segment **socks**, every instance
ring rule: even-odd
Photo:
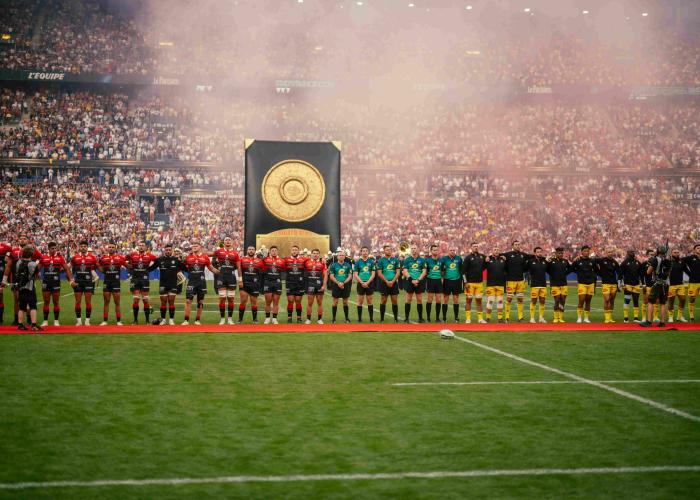
[[[60,306],[56,305],[55,305],[53,310],[54,320],[57,321],[59,320],[60,312]],[[0,316],[1,318],[1,314]]]
[[[380,304],[380,321],[384,321],[386,309],[386,304]]]
[[[577,310],[577,314],[578,318],[582,318],[583,312],[583,308],[578,307]]]
[[[454,318],[455,322],[459,322],[459,304],[453,304],[453,308]]]
[[[518,302],[517,305],[518,319],[521,320],[523,319],[524,312],[524,305],[522,302]]]
[[[75,307],[75,315],[77,319],[80,319],[82,315],[81,305],[80,304],[76,304]]]
[[[146,301],[145,303],[144,301],[144,313],[147,325],[150,321],[150,311],[151,313],[150,307],[150,303]]]
[[[362,322],[362,310],[363,312],[362,306],[358,305],[357,308],[357,310],[358,322]],[[369,306],[368,307],[369,309]]]
[[[424,304],[421,303],[417,304],[417,308],[419,319],[419,321],[423,321],[423,305]]]
[[[373,321],[374,315],[373,317],[374,312],[373,305],[371,304],[367,306],[370,319],[370,322],[374,322]]]
[[[166,317],[166,312],[167,308],[166,308],[165,304],[161,304],[160,307],[160,315],[162,320],[164,320]]]
[[[292,321],[293,313],[294,310],[293,303],[289,302],[288,301],[287,308],[288,321]]]
[[[225,299],[220,299],[219,302],[219,308],[220,316],[222,319],[225,318],[225,312],[226,304]]]
[[[432,310],[432,303],[430,302],[429,301],[426,305],[426,315],[428,319],[429,322],[430,318]],[[421,315],[422,311],[422,306],[418,306],[420,307],[419,311],[419,315]]]
[[[244,315],[245,311],[245,305],[241,304],[239,306],[239,322],[242,322],[243,320]]]
[[[392,311],[394,316],[394,320],[397,321],[398,321],[398,304],[395,304],[397,305],[392,304]]]
[[[483,312],[481,311],[477,311],[477,319],[479,322],[483,320]]]
[[[404,316],[406,321],[408,321],[410,317],[411,305],[410,303],[406,303],[404,309],[405,314]]]
[[[336,321],[337,309],[338,309],[337,304],[336,306],[332,306],[332,318],[334,322]]]
[[[169,311],[170,319],[174,319],[175,315],[175,305],[169,305]],[[117,317],[118,321],[120,320],[120,316],[118,312]]]
[[[346,321],[349,320],[349,306],[347,305],[343,305],[343,311],[345,318]]]
[[[536,308],[535,304],[530,303],[530,317],[531,319],[535,317],[535,312]]]
[[[447,322],[447,316],[448,304],[443,302],[441,310],[442,308],[443,321]]]
[[[510,320],[512,302],[508,301],[507,301],[505,305],[505,318],[508,320]]]
[[[539,316],[540,318],[544,318],[545,310],[545,305],[540,303],[539,306]]]

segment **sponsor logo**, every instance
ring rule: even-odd
[[[64,80],[66,74],[62,72],[29,72],[27,79],[30,80]]]

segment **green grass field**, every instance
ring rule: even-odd
[[[74,301],[72,288],[64,281],[61,293],[61,325],[75,325]],[[218,295],[215,295],[211,281],[209,281],[202,322],[217,324],[220,318],[218,307]],[[127,285],[123,282],[122,289],[121,309],[124,323],[129,324],[133,322],[133,314],[131,308],[132,297]],[[591,322],[603,322],[603,302],[600,288],[597,288],[591,306]],[[93,297],[92,325],[97,325],[102,321],[103,299],[100,285]],[[565,317],[566,321],[575,321],[577,302],[576,287],[571,286],[569,290]],[[158,281],[152,281],[150,298],[154,311],[151,320],[159,316]],[[4,320],[6,324],[12,321],[12,296],[7,288],[4,293],[6,307]],[[176,298],[176,322],[182,322],[185,298],[183,293]],[[332,301],[329,292],[324,299],[324,322],[330,322]],[[619,293],[616,299],[614,316],[617,321],[622,321],[623,297]],[[357,322],[356,299],[354,288],[350,300],[350,318],[352,322]],[[286,294],[280,299],[280,323],[287,321],[286,303]],[[548,295],[546,306],[546,319],[551,322],[553,302]],[[525,319],[529,320],[529,290],[526,290],[524,309]],[[264,318],[264,297],[259,297],[258,302],[260,323]],[[399,294],[399,316],[403,319],[405,293]],[[465,295],[460,295],[460,320],[464,321]],[[379,295],[374,293],[375,322],[379,316]],[[113,303],[111,304],[109,321],[110,325],[116,322]],[[415,300],[411,312],[411,320],[416,322],[418,318]],[[243,323],[250,323],[252,319],[249,306]],[[472,302],[472,321],[476,321],[476,303]],[[337,320],[344,321],[342,307],[339,307]],[[700,318],[700,300],[696,302],[696,315]],[[43,316],[40,303],[38,309],[39,322],[43,321]],[[514,300],[511,315],[513,320],[516,316],[516,306]],[[369,322],[366,307],[363,313],[363,322]],[[448,321],[452,321],[453,314],[451,306],[448,311]],[[141,309],[139,315],[140,322],[144,322],[143,310]],[[388,321],[392,321],[390,305],[388,307]],[[306,309],[306,297],[303,297],[304,316]],[[683,314],[688,318],[687,304]],[[53,315],[50,311],[49,318],[52,325]],[[236,298],[236,309],[239,302],[238,292]],[[496,321],[495,309],[492,321]],[[83,302],[83,318],[85,313],[85,307]],[[194,319],[194,308],[190,322]],[[484,310],[487,303],[484,297]],[[234,319],[239,318],[236,311]],[[317,318],[314,311],[313,319]]]
[[[696,498],[700,487],[700,471],[620,472],[615,467],[700,466],[700,421],[670,413],[669,407],[691,417],[700,417],[700,337],[696,331],[662,332],[653,330],[636,332],[460,333],[466,341],[440,341],[435,333],[276,333],[157,335],[0,335],[0,498],[174,498],[219,497],[292,498]],[[607,473],[383,479],[281,480],[290,475],[565,469],[614,468]],[[2,485],[26,482],[216,478],[227,476],[264,476],[279,480],[207,484],[130,484],[2,489]],[[392,385],[419,382],[562,382],[566,383],[460,385]],[[577,380],[519,360],[524,359],[592,381],[607,381],[603,387]],[[72,314],[72,297],[64,297],[64,325]],[[214,322],[219,315],[214,304],[208,306],[206,321]],[[606,388],[624,391],[640,399],[618,394]]]

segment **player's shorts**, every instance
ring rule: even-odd
[[[658,300],[660,305],[666,304],[668,296],[668,286],[663,284],[658,284],[651,287],[650,290],[648,299],[650,303],[654,303]]]
[[[624,292],[629,293],[636,294],[640,294],[641,292],[642,286],[640,285],[625,285],[624,288]]]
[[[357,295],[363,295],[372,296],[375,291],[375,286],[376,280],[371,281],[366,288],[362,286],[359,282],[356,285],[356,289]]]
[[[243,287],[242,291],[249,295],[257,297],[260,293],[260,283],[256,281],[254,282],[247,282],[243,281]]]
[[[617,292],[619,287],[615,284],[602,284],[602,294],[604,295],[613,294]]]
[[[462,280],[455,280],[445,279],[443,282],[443,295],[460,295],[463,291],[464,286]]]
[[[306,293],[311,296],[316,295],[321,295],[325,292],[322,291],[323,285],[322,280],[307,280],[306,287]]]
[[[339,286],[333,283],[331,287],[332,297],[338,299],[340,298],[345,299],[349,298],[352,288],[351,283],[345,283],[344,288],[341,289]]]
[[[465,290],[465,295],[469,298],[481,298],[483,294],[484,286],[483,282],[479,282],[477,283],[467,283]]]
[[[168,295],[176,295],[181,292],[182,283],[179,286],[176,284],[160,282],[159,295],[163,296]],[[178,287],[180,289],[178,292]]]
[[[36,292],[32,290],[19,290],[18,301],[19,309],[23,311],[27,309],[33,310],[37,308],[37,299]]]
[[[568,285],[562,285],[560,286],[552,286],[550,287],[551,295],[554,297],[562,296],[566,297],[568,294]]]
[[[520,280],[516,281],[506,281],[506,290],[507,294],[516,294],[514,293],[520,294],[524,293],[525,289],[525,280]]]
[[[587,284],[582,284],[578,283],[577,291],[578,295],[594,295],[595,285],[595,283]]]
[[[263,288],[262,292],[266,294],[268,293],[280,295],[282,292],[282,285],[281,280],[277,279],[279,280],[273,281],[263,281]]]
[[[61,290],[61,284],[60,280],[48,280],[46,281],[42,281],[42,292],[46,292],[50,293],[57,292]]]
[[[120,281],[115,281],[109,280],[111,281],[105,281],[103,285],[103,292],[108,293],[120,293],[121,291],[121,285]]]
[[[442,279],[436,278],[426,278],[426,289],[428,293],[435,294],[443,294],[443,286]]]
[[[384,296],[395,295],[399,295],[399,289],[398,282],[394,282],[393,286],[389,287],[385,282],[380,280],[378,284],[377,290],[380,294]]]
[[[206,283],[194,284],[188,283],[186,290],[186,300],[192,300],[196,296],[198,301],[202,301],[206,293]]]
[[[424,279],[419,281],[418,285],[413,285],[412,280],[406,280],[405,285],[405,291],[408,293],[421,293],[419,294],[425,293],[426,289],[426,280]]]
[[[688,296],[690,297],[694,297],[700,295],[700,283],[689,283],[688,286]]]
[[[75,293],[94,293],[95,283],[91,280],[89,281],[77,281],[74,290]]]
[[[669,298],[678,296],[681,297],[685,297],[686,293],[685,285],[671,285],[668,289],[668,296]]]
[[[132,278],[130,288],[131,292],[139,291],[148,292],[150,291],[150,280],[147,278]]]
[[[303,281],[289,283],[291,282],[287,281],[286,284],[286,294],[289,296],[303,296],[305,292],[304,288],[305,286]]]
[[[544,298],[546,297],[547,288],[545,287],[531,287],[531,299]]]
[[[505,287],[503,286],[487,286],[486,289],[486,296],[489,297],[496,297],[503,296],[505,291]]]
[[[237,286],[237,281],[235,275],[222,275],[221,273],[217,275],[215,282],[217,288],[235,289]]]

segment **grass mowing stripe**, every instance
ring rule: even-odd
[[[79,481],[26,482],[22,483],[0,483],[0,490],[13,490],[59,488],[123,486],[181,485],[198,484],[297,482],[324,481],[345,481],[423,479],[462,478],[512,476],[584,475],[605,474],[629,474],[675,472],[684,472],[695,473],[700,472],[700,466],[643,466],[639,467],[572,468],[568,469],[524,469],[410,472],[384,473],[329,474],[272,476],[231,476],[195,478],[145,479]]]
[[[537,367],[544,370],[605,390],[626,398],[631,399],[671,414],[697,422],[700,422],[700,417],[669,406],[647,398],[613,387],[604,383],[584,378],[575,374],[568,372],[509,353],[481,343],[458,336],[454,337],[461,341],[480,348],[506,357],[522,363]]]
[[[393,383],[390,385],[399,387],[408,386],[458,386],[501,385],[534,385],[557,384],[585,384],[583,382],[572,380],[566,380],[564,381],[480,381],[458,382],[407,382]],[[670,379],[665,380],[599,380],[595,382],[606,384],[652,384],[656,383],[663,384],[691,384],[700,383],[700,379],[680,379],[676,380]]]

